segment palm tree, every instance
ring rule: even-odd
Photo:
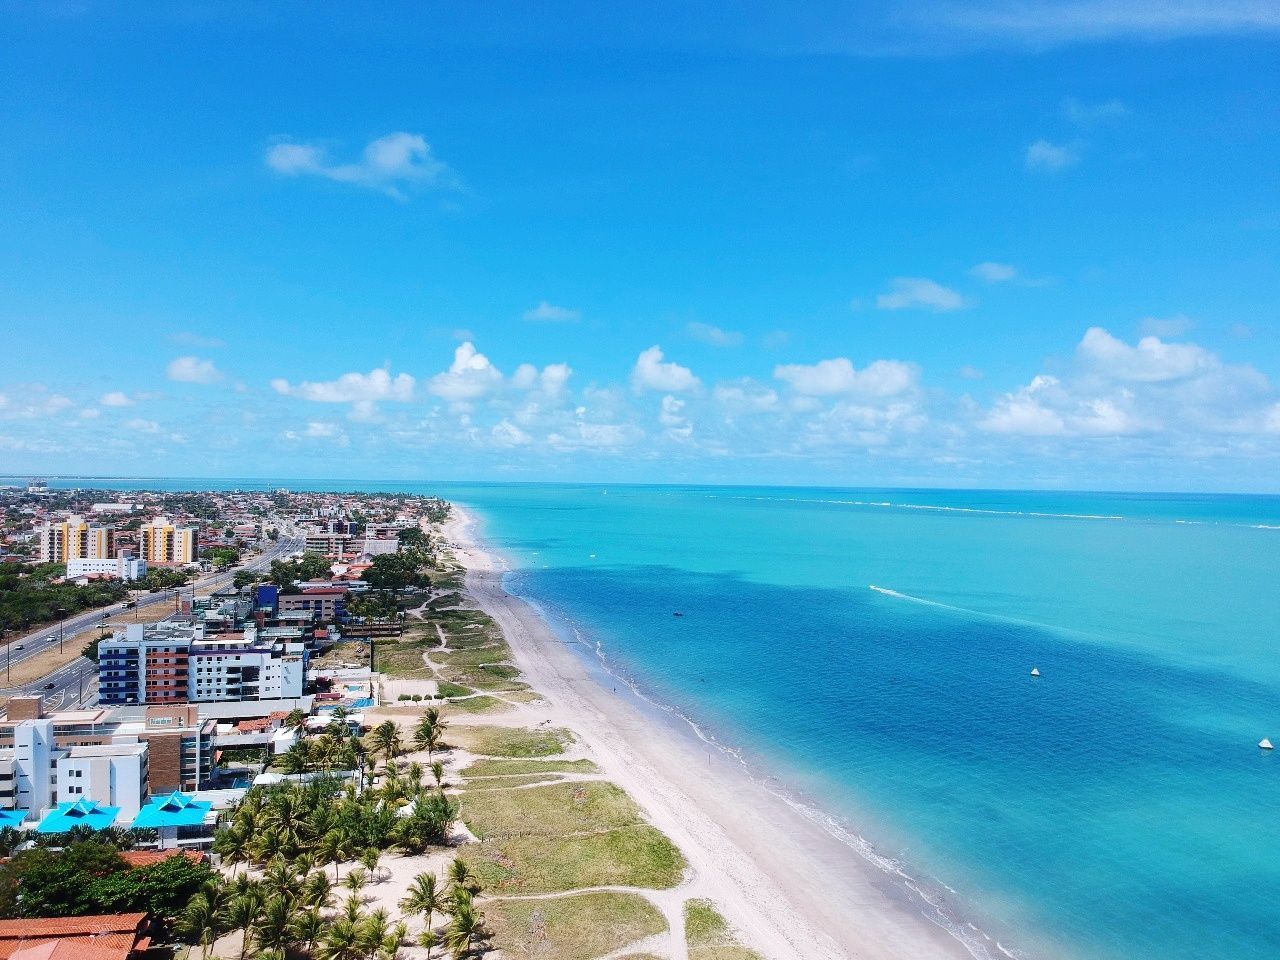
[[[254,936],[254,931],[264,906],[262,894],[256,889],[252,889],[232,900],[227,909],[227,920],[229,928],[242,930],[242,942],[238,960],[244,960]]]
[[[376,882],[378,874],[378,867],[381,854],[380,851],[374,848],[368,848],[361,852],[359,859],[361,863],[368,872],[371,881]]]
[[[321,839],[318,848],[318,852],[322,860],[332,862],[335,866],[335,882],[338,877],[338,864],[351,858],[352,843],[349,835],[345,830],[335,827],[325,833]]]
[[[414,731],[413,741],[418,750],[426,749],[430,760],[434,752],[440,746],[447,724],[441,717],[439,709],[435,707],[430,707],[425,710]]]
[[[455,960],[460,960],[470,952],[473,942],[484,935],[483,914],[469,902],[460,902],[455,904],[450,922],[444,933],[444,943]]]
[[[446,901],[435,874],[430,872],[424,872],[416,875],[399,904],[402,910],[411,915],[423,915],[425,919],[424,935],[431,932],[434,925],[434,914],[438,912],[443,913],[446,909]],[[430,957],[431,948],[434,944],[434,939],[432,943],[422,943]]]
[[[311,742],[307,740],[300,740],[291,746],[281,759],[281,768],[286,775],[297,775],[300,782],[302,776],[308,769],[312,763],[311,750]]]
[[[375,752],[382,752],[387,765],[401,751],[402,745],[397,725],[391,720],[386,720],[375,728],[370,737],[370,742]]]
[[[444,772],[445,774],[444,765],[439,761],[435,761],[431,763],[431,768],[437,790],[443,790]]]
[[[343,886],[350,890],[354,894],[358,894],[368,884],[368,875],[363,868],[357,867],[349,872],[347,876],[343,879]]]
[[[482,888],[476,876],[471,870],[464,859],[457,857],[451,863],[447,873],[447,877],[454,891],[462,890],[471,895],[478,894]]]
[[[228,829],[218,831],[214,839],[212,850],[220,857],[222,861],[232,866],[232,874],[234,878],[236,866],[247,861],[250,847],[250,834],[234,826]]]
[[[292,897],[294,893],[296,875],[292,865],[277,855],[269,861],[264,870],[262,880],[265,885],[273,895]]]
[[[315,908],[296,915],[293,925],[293,936],[296,942],[303,944],[305,952],[309,955],[313,953],[315,944],[321,938],[329,924]]]
[[[283,955],[296,942],[294,936],[294,918],[291,903],[283,897],[275,897],[267,903],[256,929],[256,943],[260,950],[278,951]]]
[[[344,917],[332,922],[327,928],[321,940],[317,954],[317,960],[363,960],[364,956],[358,923]]]
[[[201,959],[208,957],[208,951],[219,936],[221,925],[218,912],[206,894],[202,892],[195,895],[188,903],[179,921],[179,930],[182,936],[199,944],[201,948]]]
[[[302,885],[301,894],[302,903],[314,912],[327,909],[331,906],[333,898],[333,887],[325,872],[319,871],[308,876]]]
[[[360,925],[359,932],[361,942],[366,952],[366,956],[388,958],[393,957],[399,948],[400,940],[397,936],[399,932],[390,922],[387,910],[380,908],[371,913]]]
[[[299,708],[293,708],[286,717],[283,722],[283,726],[287,729],[297,731],[302,729],[305,725],[307,718],[307,713]]]

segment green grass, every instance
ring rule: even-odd
[[[663,834],[646,823],[601,833],[571,837],[517,837],[483,842],[476,852],[468,855],[480,881],[490,894],[559,892],[594,886],[621,885],[666,889],[679,884],[686,866],[683,856]]]
[[[485,792],[483,796],[467,797],[462,802],[461,817],[480,840],[515,836],[555,836],[599,832],[641,823],[640,810],[627,794],[614,784],[598,781],[575,783],[558,783],[526,790]]]
[[[492,757],[528,758],[549,756],[563,753],[565,746],[573,742],[573,735],[566,729],[531,730],[522,728],[453,726],[446,733],[446,739],[449,743],[476,754]]]
[[[642,939],[665,932],[667,926],[660,912],[643,897],[630,893],[596,892],[551,900],[494,902],[486,904],[486,915],[494,931],[494,943],[505,956],[543,960],[589,960],[612,953]]]
[[[506,698],[511,701],[524,704],[531,703],[546,699],[539,693],[529,689],[517,689],[503,691]]]
[[[442,680],[437,683],[439,697],[448,698],[468,695],[476,692],[471,688],[463,686]]]
[[[561,778],[553,774],[526,774],[519,775],[492,777],[468,782],[465,787],[468,792],[476,791],[503,790],[514,787],[545,783],[559,782]]]
[[[449,700],[448,705],[451,711],[456,711],[471,714],[479,714],[512,708],[509,703],[491,696],[471,696],[466,698]]]
[[[509,664],[496,664],[485,667],[469,667],[461,668],[444,666],[441,672],[442,677],[451,682],[467,684],[478,689],[488,691],[509,689],[520,674],[519,668]]]
[[[468,778],[502,776],[548,772],[566,772],[590,774],[599,773],[599,768],[593,761],[585,759],[572,760],[485,759],[476,761],[461,771],[461,775]]]
[[[503,645],[489,645],[465,649],[453,649],[434,652],[432,660],[446,666],[462,669],[506,663],[510,658],[510,649]]]
[[[429,670],[423,659],[423,653],[427,648],[424,643],[403,638],[398,641],[377,641],[375,648],[375,661],[376,671],[395,677],[422,675],[429,676]]]
[[[690,960],[761,960],[760,955],[754,951],[742,946],[729,928],[727,922],[708,900],[691,900],[686,903],[684,912],[685,932]]]

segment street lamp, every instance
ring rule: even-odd
[[[5,643],[6,657],[6,685],[8,685],[10,680],[9,671],[9,644]],[[4,625],[0,625],[0,641],[3,640],[7,633],[7,627]]]

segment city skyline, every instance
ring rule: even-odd
[[[1280,491],[1280,337],[1276,328],[1279,127],[1260,76],[1273,64],[1280,17],[1260,3],[1162,6],[1131,2],[1100,9],[1088,3],[814,6],[801,18],[742,3],[738,18],[672,9],[661,31],[608,6],[559,4],[561,15],[392,9],[356,20],[302,5],[227,4],[214,16],[179,3],[147,16],[138,5],[0,9],[16,53],[0,70],[9,138],[2,151],[0,315],[11,347],[0,360],[0,451],[7,473],[146,476],[633,481]]]

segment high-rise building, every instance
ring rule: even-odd
[[[139,553],[142,559],[151,564],[172,564],[179,565],[194,562],[198,557],[198,531],[196,527],[177,527],[166,517],[160,516],[142,526],[139,531]]]
[[[39,530],[40,544],[40,559],[44,562],[65,563],[72,560],[83,559],[105,560],[114,557],[113,531],[110,527],[90,524],[80,515],[71,515],[65,521],[45,523]]]

